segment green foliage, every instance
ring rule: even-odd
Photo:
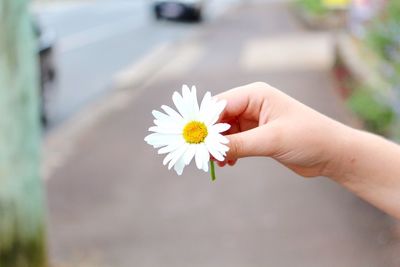
[[[26,267],[39,266],[47,266],[46,251],[45,243],[44,236],[45,238],[44,227],[34,236],[28,240],[27,239],[21,240],[16,232],[13,241],[13,242],[9,248],[0,250],[0,266]]]
[[[391,107],[383,102],[378,100],[374,93],[369,90],[365,88],[361,88],[354,91],[350,98],[348,99],[348,103],[352,110],[363,120],[365,124],[368,129],[379,134],[386,135],[389,133],[391,126],[395,119],[395,114]]]
[[[400,22],[400,2],[397,0],[389,0],[387,6],[385,10],[387,13],[387,17],[391,19],[395,20],[398,22]]]
[[[314,15],[323,15],[327,13],[328,11],[328,9],[323,5],[322,0],[297,0],[296,2],[300,7],[304,9],[308,12]]]
[[[400,115],[396,106],[400,101],[400,6],[400,1],[396,0],[389,0],[380,14],[374,18],[368,26],[365,38],[365,44],[367,48],[377,59],[377,64],[373,67],[376,67],[377,75],[386,89],[390,91],[391,99],[386,99],[378,101],[376,95],[372,94],[372,90],[361,89],[356,91],[349,101],[352,107],[366,122],[367,127],[374,131],[384,134],[390,130],[393,138],[393,133],[399,131],[399,118],[395,117]],[[382,85],[369,85],[369,87],[375,87],[375,92],[380,92]],[[397,116],[396,114],[394,110],[397,110]]]
[[[372,22],[370,26],[367,30],[366,41],[369,48],[373,50],[379,57],[385,61],[392,67],[395,72],[400,72],[400,1],[394,0],[390,0],[387,4],[381,15],[376,17]]]

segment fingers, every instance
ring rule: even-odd
[[[244,86],[235,88],[215,96],[217,99],[221,100],[223,99],[227,101],[227,105],[220,117],[220,121],[226,121],[231,119],[240,117],[249,120],[259,121],[260,110],[262,109],[265,100],[265,92],[269,90],[266,88],[270,86],[263,83],[255,83]]]
[[[273,125],[265,125],[246,131],[226,136],[229,140],[229,150],[227,154],[226,161],[227,162],[240,158],[254,156],[271,156],[275,151],[278,144],[278,139],[279,137],[277,131]]]
[[[218,100],[223,100],[223,99],[227,101],[227,104],[225,108],[220,117],[221,119],[223,118],[228,119],[235,118],[244,113],[248,105],[249,100],[249,96],[246,91],[246,90],[241,89],[244,87],[239,87],[227,91],[215,96]]]
[[[219,167],[223,167],[227,164],[231,166],[234,166],[236,164],[237,160],[228,160],[230,161],[225,162],[227,161],[221,161],[223,162],[217,161],[216,161]]]
[[[269,115],[268,104],[268,98],[272,96],[274,89],[265,83],[253,83],[245,86],[235,88],[214,97],[219,100],[226,100],[227,104],[218,121],[230,123],[231,127],[226,136],[230,141],[228,145],[230,147],[226,159],[222,162],[217,162],[219,166],[223,166],[227,164],[234,165],[238,158],[253,156],[269,156],[274,146],[269,140],[273,140],[273,132],[268,131],[271,127],[263,124],[267,123]]]

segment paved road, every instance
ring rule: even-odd
[[[292,266],[319,267],[350,266],[355,267],[400,265],[398,240],[394,236],[394,226],[386,216],[330,181],[323,178],[304,180],[272,160],[261,158],[242,159],[235,167],[218,169],[218,181],[211,183],[207,174],[190,167],[179,177],[161,165],[162,157],[142,141],[148,127],[152,123],[151,110],[165,103],[171,104],[171,93],[183,83],[196,84],[201,94],[210,89],[215,93],[234,86],[257,80],[267,81],[318,110],[341,121],[349,122],[350,118],[335,90],[329,71],[331,61],[332,43],[327,35],[304,31],[283,4],[246,4],[214,23],[208,25],[194,37],[174,49],[174,60],[160,70],[146,86],[122,92],[126,101],[89,128],[78,140],[72,154],[53,174],[47,182],[50,226],[50,251],[54,261],[67,263],[82,259],[96,266],[130,267],[135,266],[186,266],[195,267]]]
[[[210,2],[205,9],[205,23],[200,24],[164,22],[156,22],[152,17],[150,1],[142,0],[129,1],[125,0],[99,0],[95,1],[72,2],[64,1],[36,5],[34,9],[42,25],[51,30],[55,31],[58,37],[57,44],[57,63],[59,76],[57,89],[49,102],[50,122],[53,126],[57,125],[73,115],[84,106],[109,90],[113,88],[113,79],[118,72],[131,65],[159,46],[179,40],[192,34],[209,22],[214,20],[237,1],[233,0],[220,0]]]

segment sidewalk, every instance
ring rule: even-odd
[[[73,262],[82,258],[94,262],[94,266],[128,267],[137,266],[202,266],[225,267],[260,266],[399,266],[398,241],[393,238],[393,228],[389,219],[380,212],[325,178],[304,180],[270,159],[259,158],[243,159],[234,168],[217,168],[218,180],[212,184],[208,175],[190,166],[181,177],[162,166],[162,158],[142,140],[152,122],[151,109],[157,109],[162,104],[172,104],[171,94],[184,83],[196,85],[200,94],[208,90],[215,94],[232,87],[255,81],[265,81],[325,114],[346,123],[351,123],[351,119],[335,90],[329,70],[332,63],[333,49],[329,34],[305,32],[283,4],[259,4],[244,5],[213,24],[209,25],[195,38],[177,46],[170,62],[142,86],[119,92],[120,103],[100,117],[79,136],[73,150],[47,181],[50,228],[50,248],[53,261],[64,263]]]

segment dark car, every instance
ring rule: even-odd
[[[41,111],[41,120],[43,125],[47,125],[49,117],[49,97],[53,92],[55,90],[57,74],[56,68],[55,53],[55,46],[56,38],[54,32],[44,28],[35,20],[33,23],[35,34],[37,38],[37,50],[39,55],[40,81],[40,89]]]
[[[163,19],[161,18],[170,19],[178,19],[192,21],[201,21],[202,17],[202,13],[204,2],[203,0],[180,0],[166,1],[156,0],[153,5],[154,9],[154,12],[156,19]]]

